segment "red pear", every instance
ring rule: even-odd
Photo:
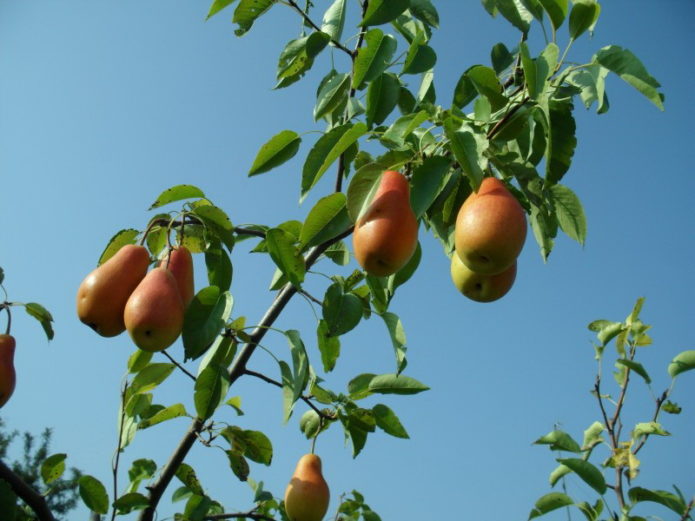
[[[189,249],[182,245],[169,251],[168,260],[166,256],[158,265],[168,268],[176,280],[185,308],[187,308],[195,295],[193,265],[192,255]]]
[[[400,173],[395,171],[385,171],[372,201],[367,209],[356,223],[353,235],[353,247],[355,256],[358,262],[367,273],[377,276],[388,276],[398,271],[409,261],[417,246],[417,220],[410,204],[410,196],[408,180]]]
[[[14,337],[8,334],[0,334],[0,408],[5,405],[12,395],[14,391],[16,382],[16,374],[14,364],[14,355],[16,343]]]

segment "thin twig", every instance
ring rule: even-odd
[[[652,421],[655,422],[657,421],[663,404],[667,399],[669,395],[669,391],[668,389],[662,393],[662,394],[656,401],[656,406]],[[645,444],[648,438],[649,438],[649,434],[645,434],[633,451],[635,455],[640,451]]]
[[[215,514],[203,517],[204,521],[214,521],[221,520],[238,518],[258,520],[263,521],[276,521],[274,518],[261,514],[252,511],[244,513],[231,513]]]
[[[121,406],[118,437],[116,450],[114,457],[112,468],[113,480],[113,493],[114,501],[118,496],[118,471],[120,456],[122,449],[123,436],[125,417],[125,398],[128,386],[127,380],[123,386],[121,394]],[[115,507],[112,513],[111,520],[114,521],[116,516],[116,511]]]
[[[184,373],[191,378],[194,382],[196,381],[196,377],[186,369],[179,363],[165,350],[161,352],[177,367]]]
[[[317,31],[321,32],[321,29],[308,15],[305,11],[298,6],[294,0],[288,0],[288,4],[298,12],[304,19],[307,24]],[[351,57],[353,53],[338,41],[331,38],[330,42],[337,48],[346,53]]]
[[[258,230],[241,227],[234,227],[234,232],[238,235],[244,235],[255,236],[263,239],[267,238],[265,232]]]
[[[315,303],[321,306],[323,305],[323,301],[322,301],[315,297],[305,290],[301,289],[300,291],[299,289],[299,293]]]
[[[0,460],[0,480],[6,481],[10,486],[16,495],[24,501],[33,511],[36,515],[39,521],[56,521],[46,502],[45,498],[30,486],[20,477],[11,470],[5,463]]]

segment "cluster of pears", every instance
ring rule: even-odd
[[[77,294],[77,313],[80,320],[105,337],[114,337],[126,330],[137,347],[150,352],[160,351],[170,346],[180,336],[183,326],[184,312],[194,295],[193,264],[191,252],[183,245],[168,250],[167,255],[149,272],[150,258],[148,250],[142,245],[129,244],[122,247],[110,258],[89,274],[80,285]]]
[[[408,181],[400,172],[388,170],[383,173],[372,201],[355,225],[353,236],[353,248],[356,260],[368,274],[376,276],[389,276],[404,267],[416,250],[418,225],[417,220],[410,203],[410,193]]]
[[[12,395],[14,391],[16,383],[16,374],[14,364],[14,356],[16,344],[15,338],[9,334],[0,334],[0,408],[6,404]]]
[[[312,452],[301,456],[285,492],[285,510],[290,521],[322,521],[328,509],[330,495],[328,486],[322,474],[322,466],[320,457]]]
[[[486,177],[482,182],[477,192],[473,192],[463,203],[457,216],[455,227],[455,251],[451,259],[451,277],[458,290],[470,299],[480,302],[489,302],[499,299],[509,291],[515,281],[517,269],[517,258],[523,248],[527,231],[526,215],[518,201],[498,178]]]

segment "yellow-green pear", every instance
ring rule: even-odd
[[[77,292],[77,313],[80,320],[93,329],[100,335],[106,337],[113,337],[125,331],[124,316],[124,309],[127,301],[133,291],[146,275],[150,259],[148,251],[144,246],[129,244],[122,247],[110,258],[91,272],[81,283]]]
[[[455,252],[451,258],[451,276],[455,286],[461,293],[470,299],[479,302],[491,302],[497,300],[506,294],[511,288],[515,280],[517,269],[517,265],[516,261],[508,268],[500,273],[492,275],[481,274],[473,271],[464,264]]]
[[[182,331],[184,316],[184,304],[176,280],[170,271],[162,266],[151,269],[132,293],[126,304],[124,312],[124,322],[129,334],[136,346],[143,350],[153,352],[162,350],[173,344]]]
[[[291,521],[321,521],[327,512],[330,496],[328,486],[322,474],[322,468],[319,456],[312,454],[305,454],[298,462],[293,475],[286,489],[285,496],[285,511]]]

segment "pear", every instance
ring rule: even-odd
[[[160,266],[149,271],[132,293],[126,303],[123,316],[126,328],[136,346],[145,351],[160,351],[171,345],[178,337],[182,331],[184,316],[184,304],[175,278],[169,270]]]
[[[100,335],[106,337],[112,337],[122,333],[125,329],[123,318],[124,309],[127,301],[132,292],[145,276],[150,260],[148,250],[143,246],[130,244],[122,247],[110,258],[90,273],[81,283],[77,292],[77,313],[80,320],[92,328]]]
[[[455,246],[456,252],[465,265],[474,272],[491,275],[503,272],[513,264],[523,248],[527,232],[526,215],[521,205],[501,181],[493,177],[486,177],[482,182],[477,193],[473,193],[465,200],[458,213],[455,226]]]
[[[508,268],[499,274],[489,275],[482,274],[472,271],[462,262],[458,256],[454,253],[451,258],[451,264],[450,268],[452,280],[457,289],[464,295],[470,299],[477,302],[491,302],[499,299],[505,295],[512,287],[516,277],[517,269],[517,265],[516,261]]]
[[[321,462],[319,456],[312,454],[305,454],[298,462],[293,475],[286,489],[285,496],[285,511],[291,521],[322,521],[327,511],[330,497],[328,485],[322,475]]]
[[[417,220],[410,204],[410,194],[408,181],[401,173],[394,171],[385,171],[380,179],[378,188],[370,205],[355,225],[353,236],[353,251],[358,262],[367,273],[377,276],[388,276],[398,271],[409,261],[417,246]]]
[[[194,285],[193,262],[190,250],[184,246],[180,245],[169,252],[169,255],[162,260],[159,265],[168,268],[176,280],[185,308],[187,308],[194,296],[195,292]]]
[[[14,337],[8,334],[0,334],[0,408],[5,405],[12,395],[14,391],[16,382],[16,375],[14,365],[14,355],[16,343]]]

